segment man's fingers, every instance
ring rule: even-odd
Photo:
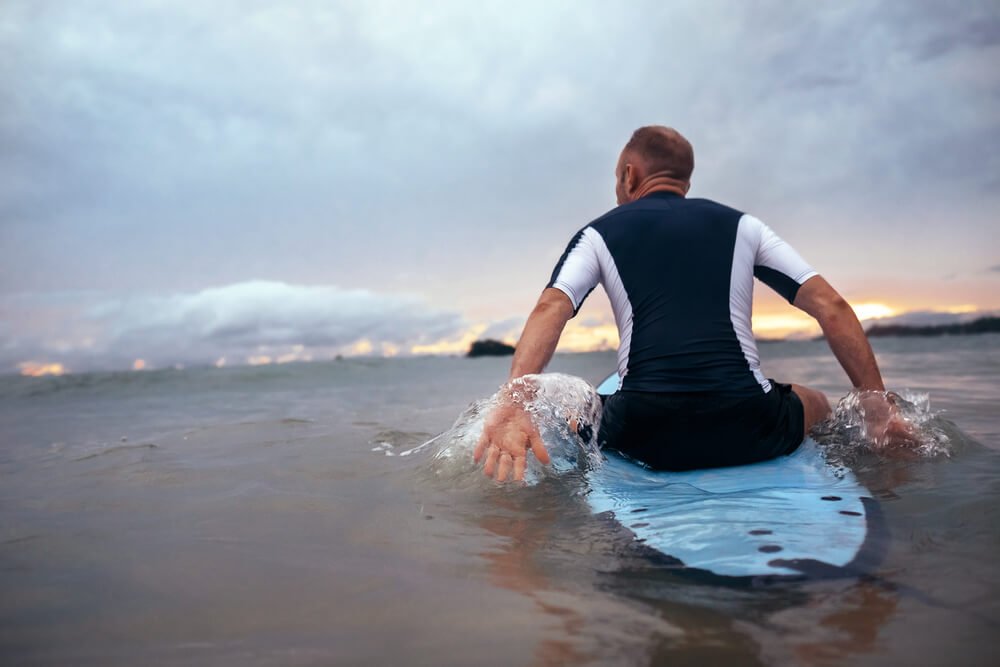
[[[898,446],[905,446],[912,447],[920,445],[920,435],[918,430],[910,423],[897,416],[891,419],[887,426],[885,434],[886,440],[893,443]]]
[[[500,449],[494,445],[488,447],[486,461],[483,471],[486,476],[490,477],[494,476]]]
[[[479,463],[484,453],[489,442],[489,436],[486,430],[484,430],[474,450],[474,462]]]
[[[513,479],[516,481],[523,481],[527,462],[527,456],[522,456],[514,459],[514,474]]]
[[[526,424],[522,422],[504,424],[497,428],[485,428],[477,443],[473,453],[474,460],[477,464],[485,458],[483,473],[499,482],[506,482],[509,478],[519,481],[523,480],[526,469],[529,448],[543,465],[550,463],[550,458],[537,430],[530,422]]]
[[[550,464],[550,458],[538,432],[534,431],[529,434],[529,443],[532,451],[541,464]]]
[[[513,466],[513,460],[510,454],[504,451],[499,457],[499,464],[497,472],[496,479],[499,482],[504,482],[508,477]]]

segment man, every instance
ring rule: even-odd
[[[573,237],[525,325],[511,368],[510,380],[542,371],[553,355],[564,326],[599,282],[608,294],[621,338],[618,355],[619,391],[606,400],[598,439],[602,447],[613,447],[653,467],[674,470],[742,464],[792,453],[812,426],[829,415],[830,406],[822,392],[800,385],[776,384],[762,374],[751,328],[752,284],[756,276],[818,322],[835,355],[856,389],[883,393],[867,395],[868,413],[880,415],[883,429],[893,414],[872,349],[850,305],[786,243],[755,217],[705,199],[686,199],[694,164],[692,146],[678,131],[660,125],[638,128],[621,153],[615,172],[618,207],[584,227]],[[503,398],[488,420],[474,456],[477,463],[485,456],[484,472],[500,481],[523,478],[528,447],[543,464],[550,459],[511,382]]]

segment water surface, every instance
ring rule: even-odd
[[[880,502],[891,534],[885,559],[871,577],[735,586],[706,583],[662,567],[605,520],[592,516],[558,476],[529,487],[497,486],[473,470],[442,469],[426,450],[399,456],[450,427],[471,401],[491,395],[506,376],[509,359],[361,359],[281,366],[0,379],[0,655],[4,664],[129,665],[133,664],[310,665],[344,664],[509,665],[591,664],[878,665],[991,664],[1000,631],[1000,414],[1000,336],[875,340],[875,346],[890,388],[926,394],[954,442],[950,455],[918,460],[887,460],[862,453],[849,462]],[[848,391],[846,378],[822,342],[762,344],[764,370],[770,377],[817,386],[834,399]],[[558,356],[550,368],[598,382],[614,365],[613,353]]]

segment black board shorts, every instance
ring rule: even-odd
[[[605,399],[598,441],[601,447],[614,449],[655,469],[676,471],[747,464],[770,459],[794,452],[804,439],[804,411],[802,403],[789,384],[772,382],[772,391],[751,396],[733,397],[704,394],[659,393],[619,391]]]

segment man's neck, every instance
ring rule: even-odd
[[[682,197],[686,195],[688,188],[687,182],[666,176],[651,176],[643,181],[639,186],[634,195],[633,201],[654,192],[670,192],[678,195]]]

